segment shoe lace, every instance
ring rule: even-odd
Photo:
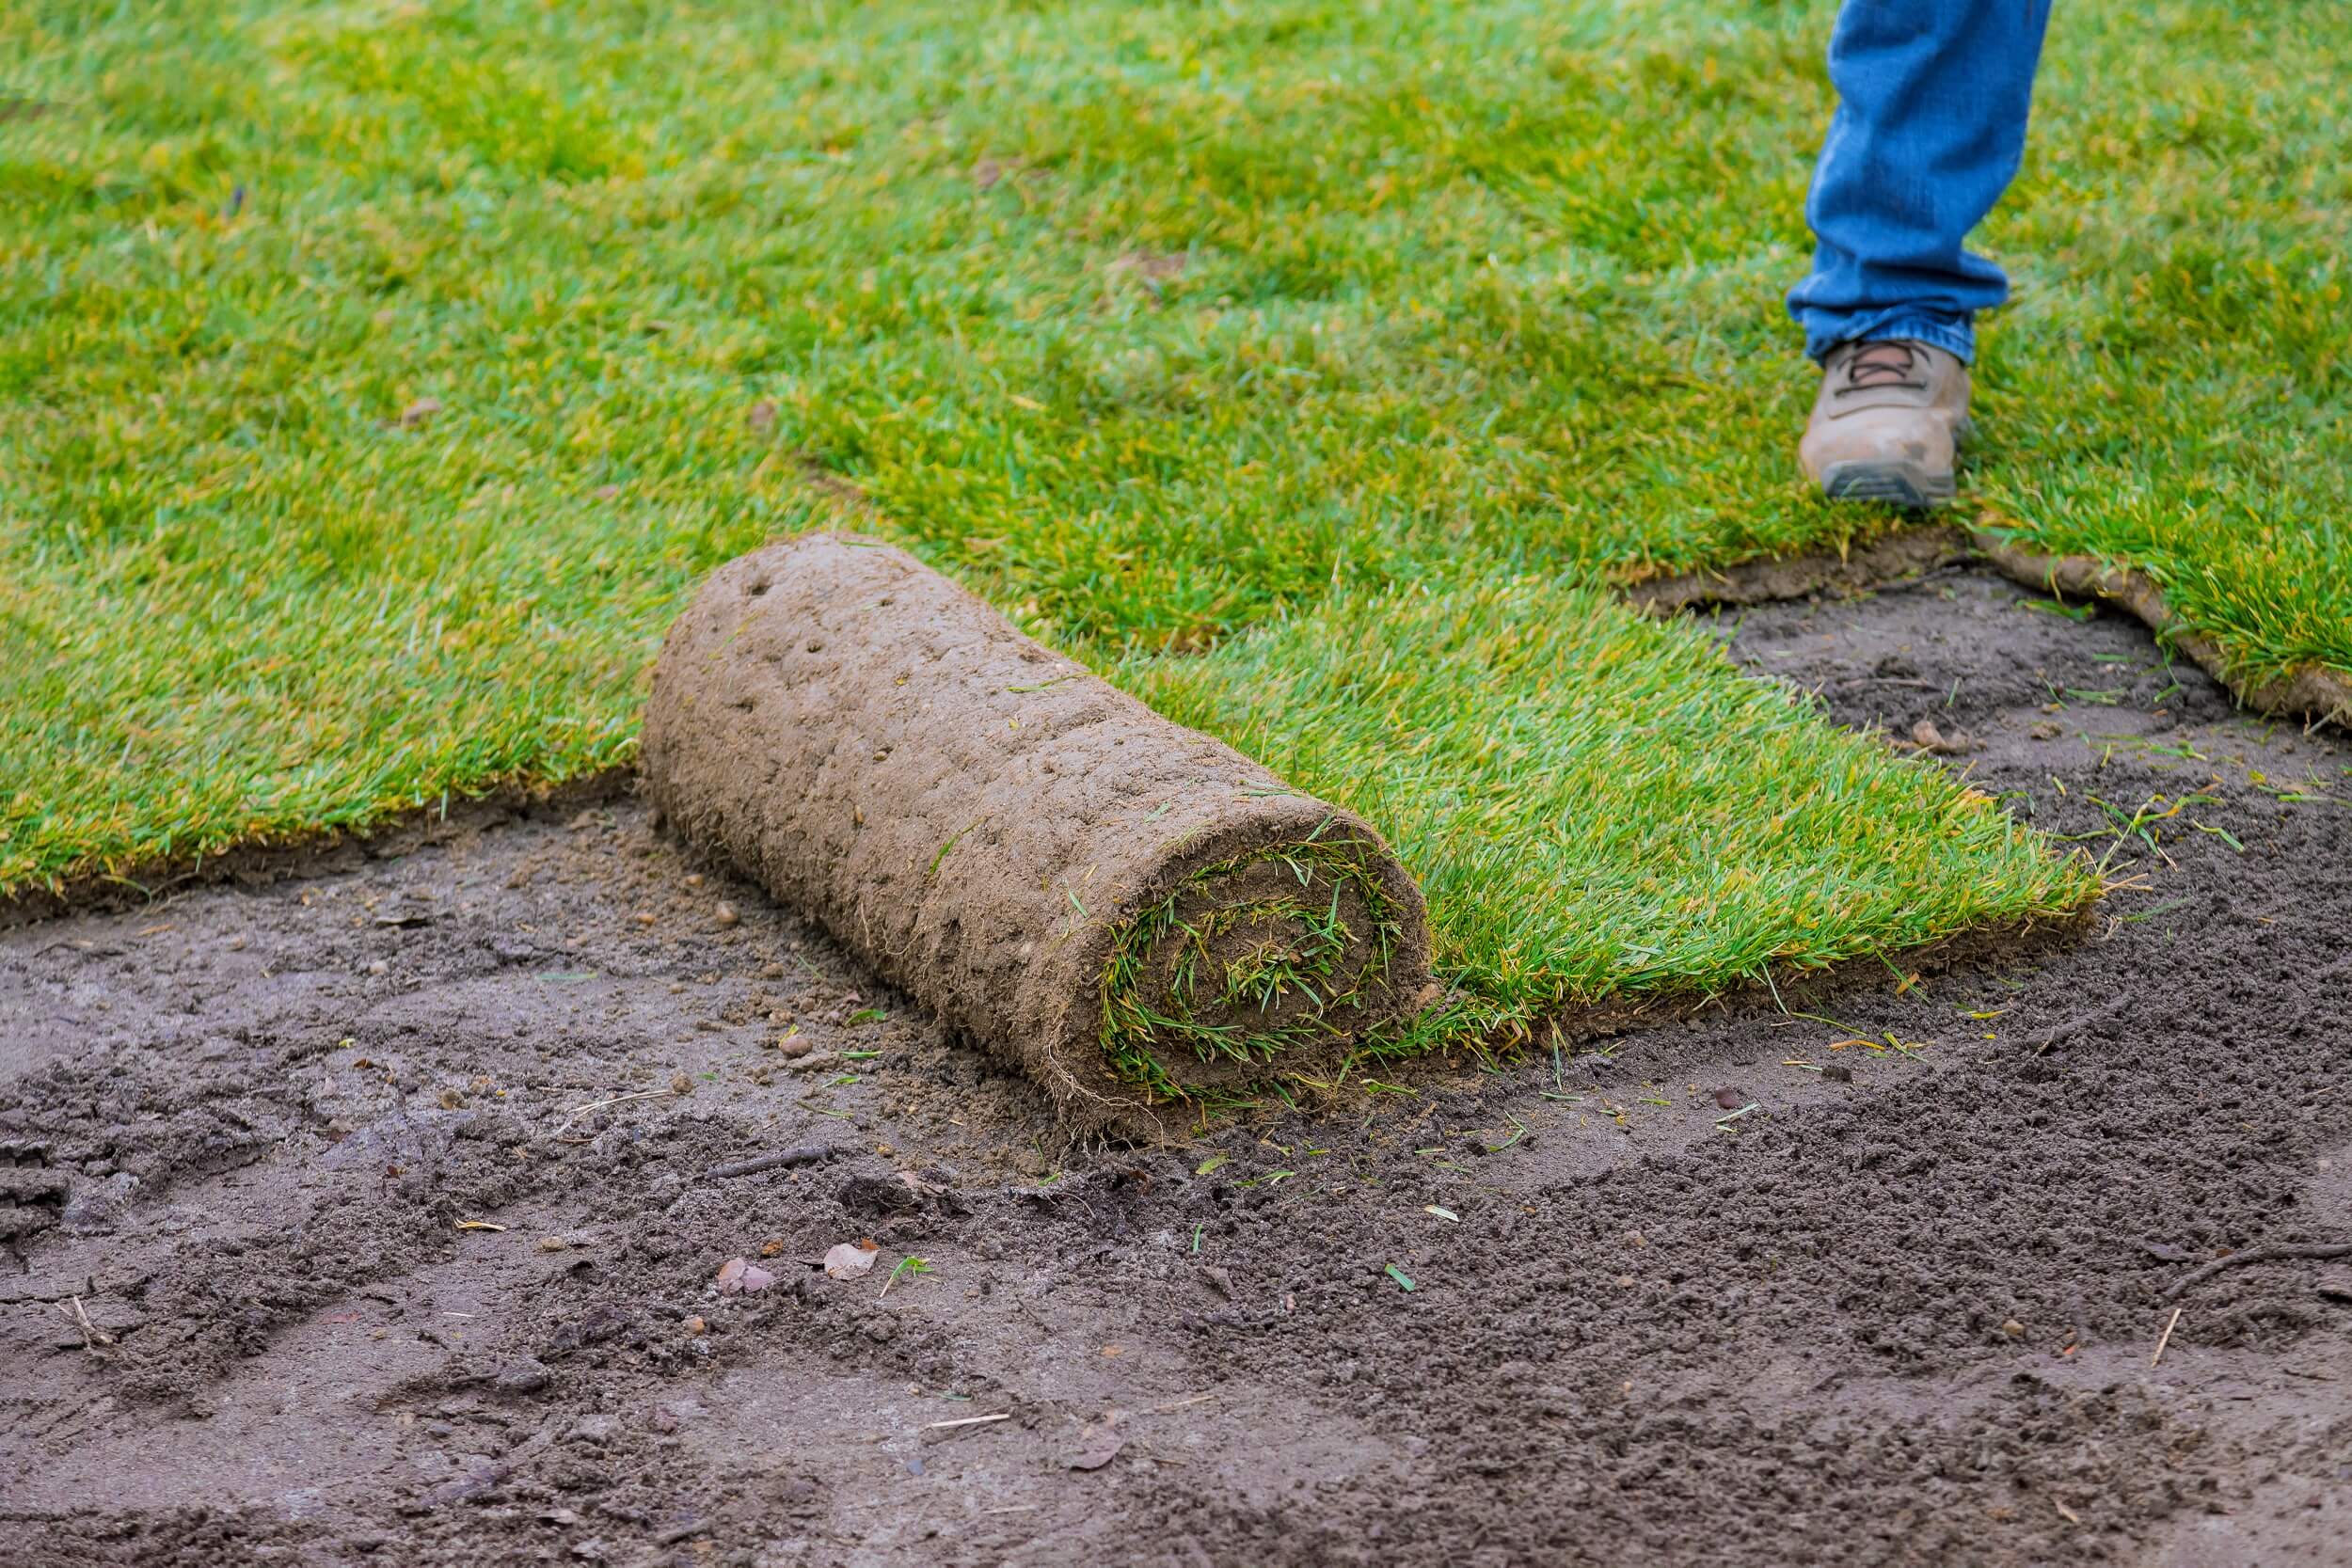
[[[1910,378],[1920,358],[1912,345],[1899,341],[1864,342],[1845,362],[1843,383],[1834,393],[1839,397],[1865,390],[1898,386],[1924,390],[1926,382]]]

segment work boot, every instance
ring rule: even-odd
[[[1804,467],[1830,498],[1878,500],[1923,510],[1950,500],[1955,494],[1954,463],[1957,444],[1969,436],[1969,372],[1954,355],[1922,342],[1902,339],[1847,342],[1833,349],[1824,363],[1824,377],[1799,451]]]

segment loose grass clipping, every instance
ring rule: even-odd
[[[653,800],[678,832],[732,861],[783,902],[813,917],[882,975],[1046,1087],[1070,1119],[1087,1128],[1160,1133],[1254,1097],[1272,1078],[1330,1076],[1361,1038],[1409,1013],[1429,983],[1430,937],[1421,891],[1364,820],[1299,792],[1225,744],[1175,724],[1021,632],[975,596],[897,548],[855,535],[819,533],[772,545],[719,568],[671,628],[655,669],[644,732],[644,768]]]

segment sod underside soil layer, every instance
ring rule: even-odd
[[[1363,819],[1309,796],[1230,747],[1168,721],[1084,668],[1021,635],[997,611],[903,552],[869,537],[818,533],[752,553],[713,573],[672,628],[654,673],[644,749],[647,794],[686,840],[722,855],[935,1011],[948,1027],[1031,1074],[1075,1126],[1145,1132],[1248,1098],[1275,1074],[1335,1079],[1369,1034],[1402,1022],[1428,998],[1430,933],[1420,890]]]
[[[2095,849],[2123,879],[2089,935],[1905,982],[1871,965],[1785,987],[1784,1006],[1713,1006],[1490,1071],[1459,1054],[1391,1069],[1394,1086],[1310,1117],[1264,1113],[1178,1154],[1059,1143],[1045,1093],[915,1009],[750,886],[684,859],[627,793],[542,815],[460,816],[398,844],[347,845],[293,875],[0,932],[0,1559],[66,1564],[611,1562],[630,1564],[1593,1563],[2335,1564],[2352,1523],[2352,1262],[2252,1250],[2352,1242],[2352,1105],[2344,1083],[2352,752],[2248,718],[2122,617],[2062,615],[1982,573],[1947,573],[1854,605],[1755,607],[1722,626],[1749,669],[1821,691],[1838,719],[1897,738],[1932,721],[2008,813]],[[880,1243],[872,1273],[836,1281],[813,1260],[859,1236]],[[778,1276],[760,1292],[722,1294],[718,1270],[743,1256]]]

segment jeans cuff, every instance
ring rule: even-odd
[[[1975,339],[1971,317],[1931,316],[1915,313],[1894,312],[1862,318],[1848,327],[1841,326],[1833,337],[1818,327],[1807,336],[1806,354],[1820,363],[1839,344],[1859,340],[1883,341],[1901,339],[1924,342],[1952,355],[1967,365],[1973,362]]]

